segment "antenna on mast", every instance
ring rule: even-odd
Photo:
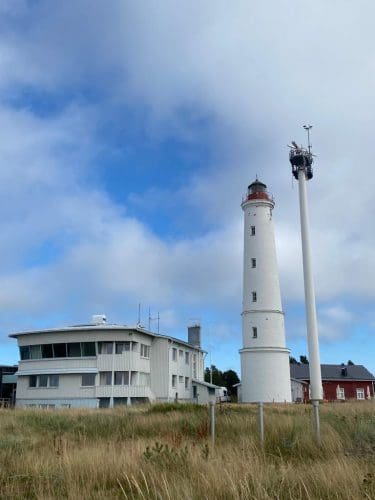
[[[308,148],[309,154],[311,154],[311,150],[312,144],[310,142],[310,130],[312,127],[312,125],[303,125],[303,128],[307,131],[308,141]]]

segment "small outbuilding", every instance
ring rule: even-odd
[[[321,367],[323,391],[324,400],[331,401],[358,400],[368,400],[374,398],[374,387],[375,377],[362,365],[344,365],[322,364]],[[290,365],[290,369],[292,384],[292,393],[294,402],[299,402],[301,397],[303,402],[309,401],[310,387],[310,377],[308,364],[299,363]]]

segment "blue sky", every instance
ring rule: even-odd
[[[291,140],[305,141],[302,123],[313,123],[312,140],[316,154],[315,175],[309,186],[312,244],[322,363],[341,363],[350,359],[374,371],[375,230],[372,221],[374,191],[372,139],[374,127],[375,39],[371,23],[375,13],[373,2],[363,1],[360,9],[350,2],[272,1],[263,3],[215,1],[178,3],[171,0],[142,2],[74,0],[65,2],[5,0],[0,2],[0,244],[0,363],[17,363],[18,352],[8,333],[21,330],[86,322],[96,313],[105,313],[110,321],[134,325],[141,302],[143,323],[147,325],[148,307],[154,316],[160,313],[160,331],[185,339],[187,325],[193,318],[202,321],[204,347],[211,352],[212,362],[222,369],[239,369],[243,221],[240,202],[248,184],[258,175],[268,186],[276,200],[274,219],[288,346],[295,357],[307,353],[297,187],[292,181],[286,144]]]

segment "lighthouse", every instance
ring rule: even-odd
[[[241,361],[241,388],[242,402],[246,403],[257,402],[291,402],[291,390],[289,360],[289,351],[285,345],[284,314],[282,310],[272,215],[275,204],[273,199],[267,191],[267,186],[263,183],[256,179],[249,187],[241,206],[244,212],[244,249],[243,272],[243,302],[242,321],[243,347],[240,351]]]

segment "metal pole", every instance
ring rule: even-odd
[[[303,259],[304,285],[308,344],[311,393],[311,399],[314,409],[315,428],[317,440],[320,440],[319,402],[322,398],[322,386],[320,362],[317,321],[313,278],[309,229],[308,212],[306,185],[306,175],[305,168],[301,168],[298,173],[301,228],[302,247]]]
[[[258,417],[259,435],[260,439],[262,446],[264,442],[264,404],[263,402],[259,402],[258,409]]]
[[[312,401],[314,416],[315,432],[317,441],[320,445],[320,426],[319,407],[319,401],[317,400],[316,400]]]
[[[212,445],[213,447],[215,443],[215,403],[212,401],[210,401],[209,403],[209,407],[210,427],[210,433]]]

